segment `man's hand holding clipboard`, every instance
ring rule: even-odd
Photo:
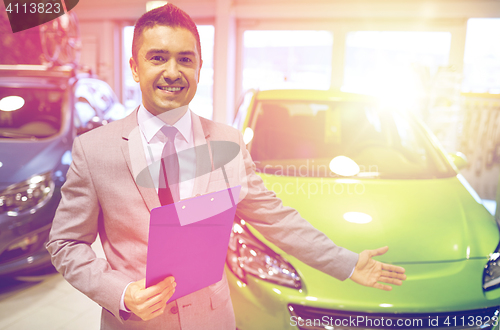
[[[145,288],[146,279],[131,283],[128,287],[125,293],[124,300],[126,308],[145,321],[152,319],[164,312],[168,301],[171,298],[175,291],[176,283],[174,278],[170,276],[155,285]]]

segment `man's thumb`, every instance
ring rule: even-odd
[[[388,250],[389,249],[388,246],[384,246],[386,247],[383,247],[373,250],[370,251],[370,257],[377,256],[385,254]]]

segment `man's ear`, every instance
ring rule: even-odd
[[[198,71],[198,76],[197,83],[199,83],[200,79],[201,68],[203,63],[203,60],[200,60],[200,65]]]
[[[137,82],[139,82],[138,66],[133,57],[131,57],[129,61],[130,66],[134,81]]]

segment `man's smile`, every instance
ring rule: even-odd
[[[183,87],[177,87],[161,86],[156,86],[160,89],[164,91],[173,92],[178,92],[185,88]]]

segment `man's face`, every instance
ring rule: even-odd
[[[188,105],[196,93],[201,65],[201,61],[194,36],[189,30],[182,28],[174,28],[167,26],[157,25],[142,32],[141,43],[138,53],[137,60],[130,58],[130,64],[134,80],[140,83],[142,94],[142,102],[146,109],[154,115],[158,115],[167,111]]]

